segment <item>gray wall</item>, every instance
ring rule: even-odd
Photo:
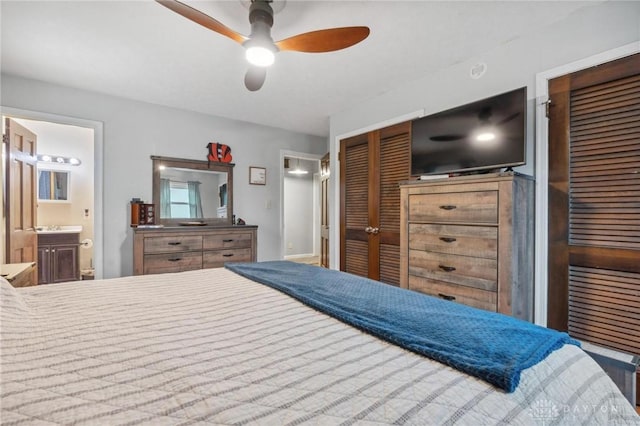
[[[291,176],[285,174],[284,181],[284,212],[285,256],[305,255],[314,254],[314,227],[319,227],[319,223],[314,223],[314,184],[313,173],[301,176]]]
[[[234,171],[234,212],[249,224],[258,225],[258,260],[281,259],[282,246],[279,221],[280,184],[279,180],[280,150],[284,149],[320,155],[327,151],[327,139],[254,124],[83,91],[3,74],[1,78],[0,106],[104,122],[103,182],[103,224],[104,232],[103,251],[105,278],[130,275],[132,271],[132,233],[128,221],[128,202],[133,197],[152,200],[152,184],[151,155],[206,160],[206,143],[213,141],[228,144],[232,149],[233,161],[236,165]],[[248,185],[248,166],[266,167],[267,171],[267,185]],[[272,207],[267,209],[268,201]]]
[[[527,144],[527,164],[517,170],[530,175],[534,175],[534,118],[536,74],[566,64],[618,47],[640,40],[640,2],[595,2],[588,7],[549,27],[542,28],[527,37],[516,39],[497,48],[455,65],[398,88],[367,99],[330,117],[331,176],[336,178],[332,180],[330,224],[339,223],[339,208],[338,197],[339,185],[338,150],[340,136],[359,134],[362,129],[374,128],[380,123],[388,123],[394,119],[421,110],[427,115],[527,85],[528,91],[529,122]],[[339,264],[339,230],[334,226],[331,232],[331,264],[335,269]],[[487,71],[480,79],[470,78],[470,67],[479,62],[487,63]]]

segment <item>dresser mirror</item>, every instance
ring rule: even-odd
[[[233,209],[233,164],[155,156],[151,156],[153,164],[153,202],[156,207],[156,223],[167,225],[228,225],[232,223]]]

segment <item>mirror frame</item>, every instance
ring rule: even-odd
[[[233,167],[236,165],[232,163],[210,162],[206,161],[165,157],[152,155],[153,177],[153,203],[157,212],[159,212],[160,200],[160,166],[206,171],[227,172],[227,218],[202,218],[197,220],[209,225],[232,225],[233,211]],[[163,218],[158,214],[156,217],[156,223],[168,226],[178,226],[182,223],[192,221],[194,219],[184,218]],[[210,194],[217,198],[219,194]]]

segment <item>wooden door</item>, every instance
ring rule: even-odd
[[[321,182],[321,212],[320,216],[321,222],[320,226],[321,228],[320,235],[321,243],[320,264],[322,267],[329,268],[329,234],[330,230],[329,225],[329,203],[328,201],[330,169],[330,156],[328,152],[320,161],[320,166],[321,174],[320,178]]]
[[[550,103],[549,142],[549,171],[548,326],[567,331],[576,338],[634,354],[640,353],[640,55],[633,55],[613,62],[557,78],[549,82]]]
[[[7,146],[6,183],[7,214],[6,221],[6,263],[37,262],[37,235],[35,231],[37,220],[36,202],[37,160],[37,139],[36,135],[10,118],[6,118],[4,140]],[[33,283],[37,282],[37,272],[35,268],[31,278]]]
[[[381,281],[390,284],[399,285],[400,244],[400,199],[399,182],[408,180],[410,176],[410,121],[346,139],[341,142],[340,160],[341,180],[341,270]]]

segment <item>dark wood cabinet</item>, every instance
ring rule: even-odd
[[[38,234],[38,284],[46,284],[80,280],[79,257],[79,233],[57,233],[53,234]]]

